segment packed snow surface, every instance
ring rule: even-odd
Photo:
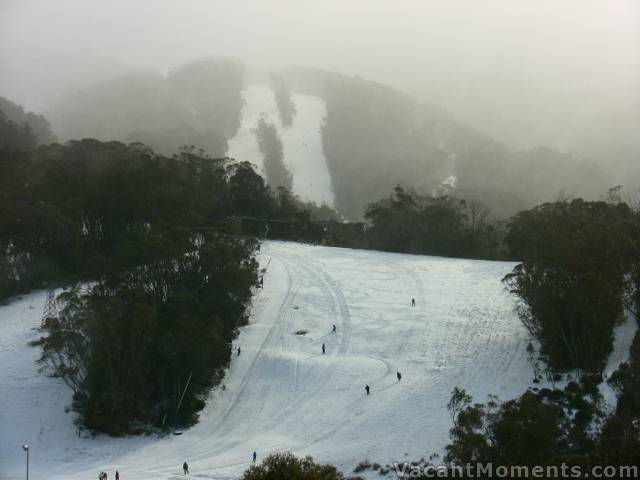
[[[264,175],[263,158],[258,146],[254,130],[261,115],[266,115],[267,119],[276,126],[283,145],[284,162],[294,177],[292,191],[304,200],[312,201],[319,205],[326,204],[333,207],[334,197],[322,144],[321,129],[326,113],[326,107],[323,100],[314,96],[292,93],[291,97],[297,112],[293,120],[293,126],[286,128],[282,126],[275,101],[273,92],[268,85],[251,85],[242,93],[246,104],[243,110],[241,127],[235,136],[228,141],[229,148],[228,155],[238,160],[247,161],[257,166],[259,171]]]
[[[638,323],[632,313],[627,312],[626,318],[622,324],[616,328],[613,343],[613,350],[604,369],[603,373],[605,381],[599,385],[599,389],[600,393],[603,397],[605,404],[604,406],[606,411],[611,412],[615,411],[617,404],[617,395],[614,389],[610,386],[606,380],[617,370],[621,363],[628,361],[632,344],[638,328]]]
[[[152,480],[182,478],[181,463],[188,461],[192,476],[202,479],[237,479],[250,463],[252,452],[257,451],[259,461],[269,453],[288,450],[335,464],[347,474],[361,460],[384,463],[422,458],[444,449],[452,422],[446,407],[453,387],[461,387],[483,402],[491,392],[503,399],[518,397],[529,387],[534,376],[525,351],[529,338],[514,312],[514,299],[505,289],[500,279],[514,267],[511,263],[465,260],[312,246],[281,242],[263,243],[260,259],[263,268],[271,258],[263,289],[256,292],[250,326],[244,327],[233,348],[241,346],[241,356],[234,356],[223,386],[213,391],[197,425],[179,436],[124,438],[79,438],[73,422],[76,414],[64,412],[72,397],[68,387],[37,372],[38,349],[26,344],[41,333],[37,331],[46,295],[44,291],[23,297],[0,309],[0,479],[23,479],[25,456],[19,445],[31,444],[31,478],[66,479],[97,478],[99,471],[120,472],[123,479]],[[366,397],[364,387],[369,384],[372,393]]]

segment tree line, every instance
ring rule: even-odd
[[[255,237],[281,238],[401,252],[481,258],[510,258],[519,262],[504,282],[521,301],[518,314],[533,336],[532,348],[551,375],[578,369],[597,379],[612,348],[613,331],[628,310],[638,311],[640,295],[640,222],[637,210],[615,195],[608,201],[562,200],[519,212],[508,224],[490,221],[489,211],[479,203],[447,195],[423,195],[397,186],[389,197],[367,205],[364,224],[343,224],[335,212],[304,204],[282,186],[273,191],[248,163],[212,158],[190,147],[171,157],[160,155],[143,145],[86,140],[43,146],[26,123],[17,123],[0,114],[0,298],[61,282],[66,285],[92,281],[90,291],[70,290],[61,300],[60,329],[42,340],[43,364],[74,388],[74,406],[87,426],[116,433],[127,430],[134,421],[161,426],[174,416],[187,378],[192,377],[180,414],[182,421],[193,422],[207,388],[213,383],[228,360],[235,327],[245,322],[245,310],[256,282]],[[628,433],[628,421],[638,421],[637,341],[632,360],[610,380],[622,397],[615,417],[607,420],[609,436],[619,440]],[[508,407],[547,408],[551,399],[529,394]],[[489,406],[472,414],[484,425],[504,406]],[[230,218],[242,219],[239,232]],[[588,397],[590,385],[578,386]],[[584,432],[583,425],[573,431]]]
[[[478,202],[465,200],[452,195],[423,195],[404,189],[398,185],[389,197],[370,204],[366,208],[364,216],[368,223],[366,234],[370,248],[381,250],[409,253],[475,258],[504,258],[509,254],[503,247],[503,224],[499,222],[491,222],[489,218],[489,210]]]
[[[258,280],[255,237],[236,235],[227,218],[242,215],[286,219],[300,216],[305,206],[294,196],[271,190],[250,164],[226,159],[213,159],[189,147],[172,157],[160,156],[142,144],[126,144],[88,139],[38,147],[29,127],[0,118],[0,298],[35,288],[57,285],[71,287],[58,298],[59,315],[38,343],[42,349],[41,365],[49,373],[65,381],[73,390],[73,406],[85,428],[116,434],[137,430],[137,426],[169,427],[172,423],[193,424],[209,388],[220,380],[231,356],[231,344],[239,326],[246,324],[248,304]]]
[[[451,441],[446,450],[445,461],[452,465],[481,464],[533,466],[577,467],[587,473],[593,465],[640,466],[640,374],[639,335],[636,335],[629,362],[623,363],[612,377],[606,381],[614,388],[618,396],[618,403],[613,413],[602,409],[602,399],[598,386],[603,380],[602,375],[584,375],[577,381],[569,381],[564,389],[532,388],[516,399],[500,402],[495,398],[485,403],[474,403],[472,397],[463,390],[455,388],[448,406],[452,416]]]
[[[519,398],[504,402],[494,399],[484,404],[474,403],[464,390],[454,389],[449,406],[452,416],[451,442],[447,449],[447,461],[456,464],[481,462],[505,465],[567,465],[580,467],[586,472],[592,465],[638,465],[640,461],[640,334],[636,333],[629,357],[609,378],[603,377],[603,370],[613,347],[614,328],[629,316],[637,323],[640,309],[640,215],[631,202],[622,201],[619,189],[612,189],[608,201],[586,202],[581,199],[557,201],[519,212],[508,225],[505,240],[510,252],[521,261],[503,281],[520,300],[519,315],[538,347],[529,344],[533,362],[542,363],[549,378],[557,381],[564,372],[575,372],[579,380],[569,381],[563,389],[533,387]],[[604,411],[599,385],[606,381],[617,393],[617,405],[613,412]],[[539,373],[533,382],[540,382]]]
[[[613,330],[624,318],[625,311],[631,309],[636,311],[640,280],[637,273],[640,265],[640,216],[626,202],[590,202],[577,199],[544,204],[517,214],[511,221],[505,239],[512,255],[521,261],[504,280],[521,301],[519,312],[523,323],[539,342],[541,356],[553,371],[560,372],[577,369],[600,373],[612,348]]]

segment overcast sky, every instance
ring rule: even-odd
[[[459,118],[517,148],[543,143],[562,148],[604,118],[635,118],[640,109],[640,0],[490,0],[410,0],[247,0],[153,0],[103,1],[79,0],[0,0],[0,94],[31,108],[45,109],[54,99],[86,82],[114,75],[130,65],[165,69],[201,56],[220,55],[236,57],[249,64],[271,67],[299,63],[384,82],[451,111]]]

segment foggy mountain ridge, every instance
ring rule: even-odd
[[[243,65],[235,59],[208,57],[169,70],[166,74],[148,69],[89,86],[52,107],[47,113],[60,140],[89,137],[107,141],[142,142],[165,154],[175,153],[182,145],[193,145],[216,157],[227,154],[227,141],[234,136],[241,122],[244,92],[249,84],[269,83],[270,75],[277,74],[292,92],[321,98],[326,104],[327,113],[321,134],[336,207],[347,219],[361,220],[366,205],[388,194],[398,184],[425,194],[436,191],[445,179],[456,177],[457,195],[486,203],[496,218],[506,218],[520,209],[557,198],[561,194],[594,198],[601,197],[614,182],[592,162],[580,160],[547,147],[523,151],[512,151],[499,142],[467,125],[439,106],[417,101],[414,97],[378,82],[311,67],[290,66],[269,70]],[[296,128],[294,117],[290,128]]]
[[[38,144],[50,144],[58,140],[51,130],[51,126],[45,116],[31,111],[27,111],[21,106],[16,104],[5,98],[0,96],[0,115],[2,115],[8,120],[18,125],[27,126],[34,135]]]
[[[352,87],[360,93],[366,91],[370,98],[356,119],[371,121],[371,116],[381,116],[374,135],[367,135],[365,131],[353,132],[353,137],[371,148],[370,156],[358,158],[364,168],[360,171],[377,177],[370,185],[371,189],[367,192],[367,186],[357,186],[369,201],[375,201],[381,187],[389,191],[395,186],[393,181],[425,193],[439,190],[443,181],[454,175],[457,180],[457,195],[483,201],[491,206],[496,217],[503,218],[536,203],[553,200],[561,194],[598,198],[607,190],[608,181],[594,162],[575,158],[571,155],[543,146],[527,150],[512,150],[489,136],[466,124],[444,109],[431,103],[417,101],[411,96],[381,83],[312,68],[290,66],[277,70],[295,90],[325,98],[331,115],[332,106],[343,111],[345,102],[333,101],[330,95],[332,90]],[[345,169],[358,155],[353,152],[331,152],[332,142],[329,138],[324,147],[330,151],[327,157],[333,178],[345,184],[336,193],[338,204],[341,196],[349,196],[352,186],[363,179],[350,177]],[[377,162],[376,167],[385,167],[386,178],[382,179],[380,170],[367,168],[378,152],[385,152],[389,162]],[[367,203],[357,199],[346,203],[347,216],[359,216],[357,209]],[[396,143],[397,149],[389,149],[388,138],[383,132],[387,123],[391,124]],[[341,126],[347,130],[353,126],[345,122]],[[359,207],[349,212],[349,207],[354,204]]]
[[[635,131],[640,130],[640,7],[636,0],[593,0],[537,1],[488,0],[480,4],[463,0],[405,0],[394,2],[377,0],[327,1],[311,5],[294,0],[225,2],[218,0],[191,0],[187,3],[153,0],[96,2],[21,0],[4,0],[0,9],[0,93],[33,111],[44,112],[66,94],[98,81],[120,76],[136,67],[166,72],[169,67],[207,56],[237,59],[264,69],[279,65],[307,65],[356,77],[372,79],[411,95],[420,101],[439,105],[469,126],[478,129],[513,150],[527,150],[543,144],[581,158],[591,158],[614,174],[618,183],[637,170],[640,148]]]

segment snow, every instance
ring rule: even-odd
[[[234,343],[243,349],[239,357],[234,356],[223,387],[213,391],[197,425],[178,436],[125,438],[78,438],[73,422],[75,413],[64,413],[72,395],[64,385],[37,372],[38,349],[26,344],[36,337],[46,292],[35,293],[0,308],[0,479],[23,479],[25,459],[20,444],[30,443],[32,478],[94,478],[104,469],[111,477],[117,468],[125,479],[152,480],[182,478],[181,465],[186,459],[193,476],[203,479],[234,479],[248,467],[254,449],[260,462],[270,452],[289,451],[335,464],[347,475],[364,459],[384,465],[393,461],[416,460],[444,450],[452,423],[446,406],[454,386],[462,387],[482,403],[492,392],[504,400],[518,397],[532,385],[533,372],[525,351],[530,338],[514,311],[515,298],[507,292],[500,280],[515,264],[321,247],[282,242],[268,242],[262,245],[260,261],[263,267],[272,258],[262,290],[258,290],[253,303],[251,321]],[[365,396],[364,385],[371,385],[371,396]],[[321,353],[321,344],[328,346],[326,356]],[[297,330],[308,330],[307,335],[295,335]],[[397,370],[403,374],[400,383],[396,378]],[[338,333],[330,332],[334,323]]]
[[[603,397],[605,410],[609,412],[613,412],[617,405],[617,395],[614,389],[609,385],[607,381],[618,368],[621,363],[628,361],[630,355],[630,351],[638,326],[635,316],[631,312],[627,312],[624,322],[620,325],[616,327],[614,334],[613,350],[609,357],[607,364],[603,372],[604,380],[599,386],[600,393]]]
[[[265,85],[251,85],[242,93],[246,103],[243,110],[241,127],[235,137],[228,140],[229,150],[227,155],[238,160],[248,161],[257,166],[259,171],[263,173],[263,160],[253,131],[257,126],[258,118],[264,113],[277,128],[283,145],[284,162],[293,174],[293,191],[303,199],[320,204],[335,205],[331,182],[324,155],[320,130],[326,115],[326,107],[323,100],[314,96],[292,93],[292,98],[297,110],[292,127],[284,128],[280,121],[278,111],[271,88]]]

